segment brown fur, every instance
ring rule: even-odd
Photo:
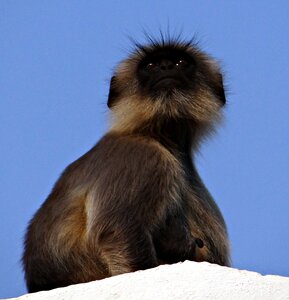
[[[112,80],[108,104],[112,110],[112,126],[109,132],[87,153],[67,167],[44,203],[31,221],[27,231],[23,259],[26,281],[29,292],[45,290],[77,283],[90,281],[128,272],[154,267],[160,264],[186,260],[205,261],[229,266],[229,251],[226,227],[220,211],[202,182],[195,168],[193,154],[203,137],[210,133],[221,116],[221,110],[225,100],[221,73],[216,63],[190,43],[172,41],[162,42],[140,48],[119,66]],[[163,49],[168,53],[175,50],[192,57],[196,63],[191,87],[185,90],[173,88],[168,92],[159,92],[153,98],[142,86],[141,79],[137,76],[140,64],[148,56]]]

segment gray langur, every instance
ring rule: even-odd
[[[93,148],[66,168],[53,188],[51,193],[32,219],[26,232],[23,260],[26,281],[29,292],[35,292],[104,278],[124,273],[156,267],[161,264],[180,262],[185,260],[204,261],[226,266],[230,265],[228,238],[225,222],[216,204],[200,178],[194,164],[194,156],[201,141],[210,133],[221,118],[222,109],[226,102],[221,71],[217,63],[192,42],[186,42],[176,39],[151,40],[148,45],[137,45],[133,53],[118,66],[111,80],[108,103],[113,119],[113,123],[110,129]]]

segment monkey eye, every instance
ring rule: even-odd
[[[151,62],[150,62],[146,64],[146,69],[151,70],[155,69],[156,65],[155,63]]]
[[[187,60],[181,59],[179,60],[175,63],[176,67],[183,67],[187,65],[189,63],[186,61]]]

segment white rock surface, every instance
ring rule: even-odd
[[[120,299],[143,299],[158,300],[166,299],[181,300],[192,299],[196,300],[201,299],[231,299],[235,300],[240,299],[249,300],[253,299],[268,300],[278,300],[289,299],[289,278],[285,277],[271,275],[263,276],[254,272],[244,271],[220,266],[204,262],[200,263],[186,261],[186,262],[173,265],[165,265],[152,269],[117,276],[98,281],[61,288],[49,291],[32,294],[28,294],[14,299],[25,300],[34,300],[38,299],[43,300],[65,300]]]

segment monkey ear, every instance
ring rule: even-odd
[[[226,103],[225,89],[224,86],[223,81],[223,77],[221,73],[218,74],[217,83],[213,85],[213,91],[215,94],[219,99],[222,103],[224,106]]]
[[[116,76],[112,76],[110,83],[110,87],[109,91],[108,100],[107,104],[109,108],[113,108],[111,107],[113,106],[115,101],[116,101],[118,94],[118,93],[115,86],[116,78]]]

